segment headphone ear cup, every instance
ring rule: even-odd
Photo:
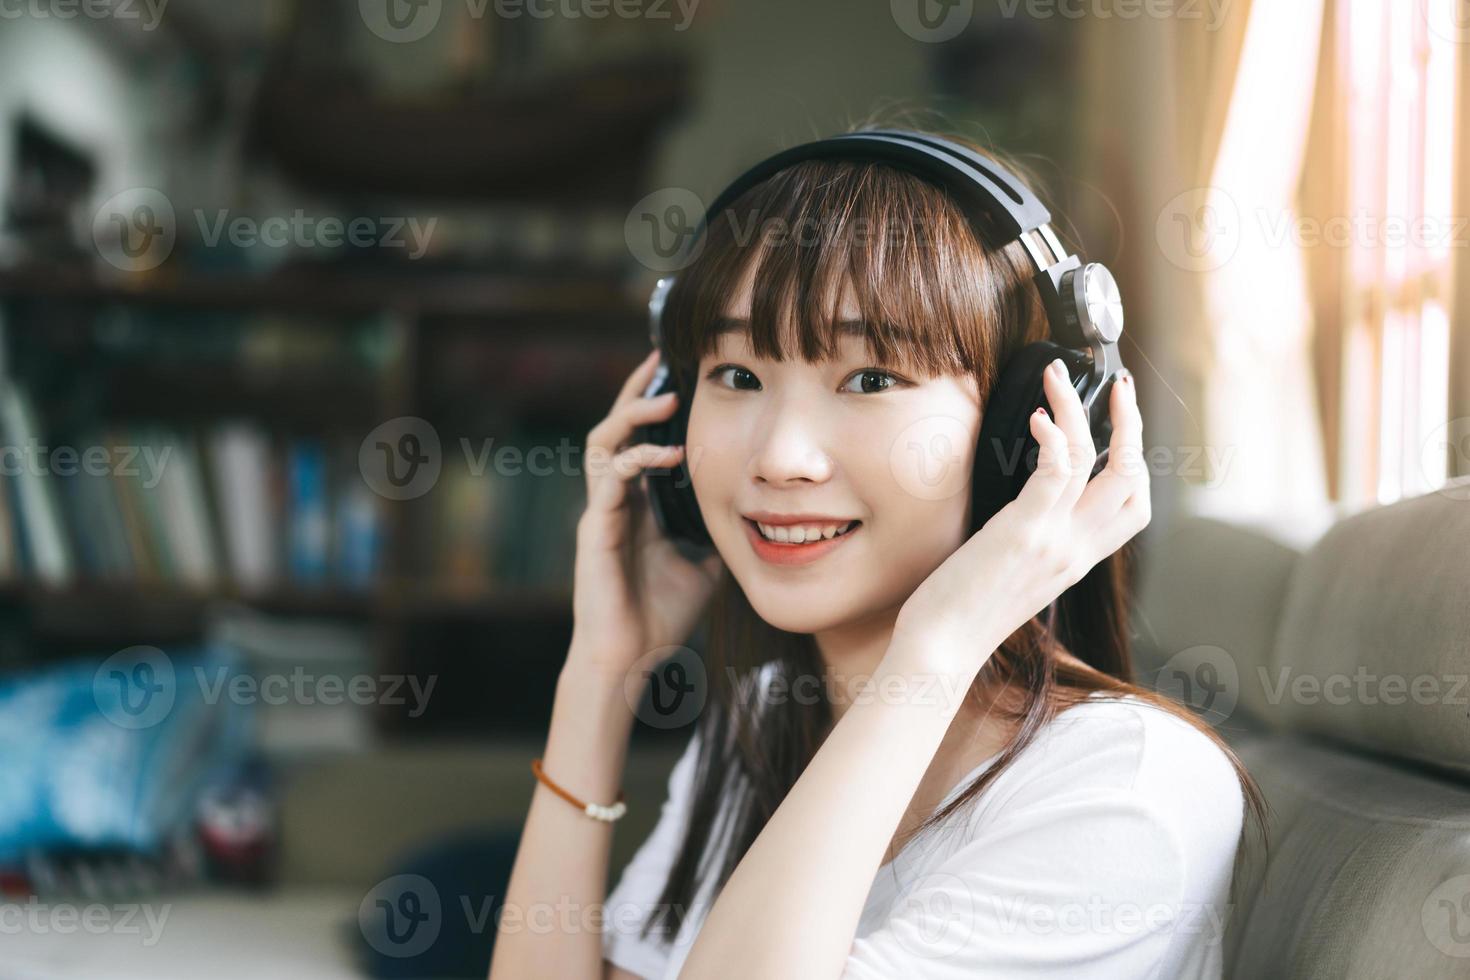
[[[687,453],[674,467],[649,467],[643,471],[642,477],[659,530],[674,543],[685,556],[693,559],[707,553],[713,546],[693,491]],[[692,383],[681,384],[674,371],[666,369],[662,354],[657,376],[663,379],[650,386],[644,397],[655,397],[670,391],[681,392],[676,409],[670,418],[635,427],[632,444],[678,445],[685,443],[688,426],[688,405],[693,389]]]
[[[1045,397],[1043,382],[1045,370],[1052,360],[1061,357],[1073,378],[1086,377],[1092,367],[1087,353],[1047,341],[1038,341],[1024,346],[1005,365],[985,406],[976,451],[972,484],[972,534],[1005,505],[1016,498],[1036,466],[1039,445],[1030,432],[1030,417],[1039,406],[1051,409]],[[1095,444],[1099,434],[1095,424],[1092,429]],[[1078,391],[1085,404],[1087,391]]]

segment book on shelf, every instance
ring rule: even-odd
[[[554,591],[570,591],[575,554],[576,523],[585,507],[585,476],[577,466],[567,467],[559,454],[533,454],[535,447],[555,447],[564,436],[527,429],[497,443],[497,449],[514,448],[502,463],[496,453],[484,453],[473,460],[450,454],[430,501],[434,516],[434,530],[426,536],[427,552],[419,559],[446,591],[463,594],[499,590],[536,589]]]
[[[129,587],[169,587],[206,594],[223,589],[249,594],[302,585],[365,592],[379,585],[383,562],[385,504],[356,473],[356,447],[349,436],[326,438],[274,436],[252,421],[231,421],[190,427],[162,424],[114,423],[56,435],[42,431],[24,390],[12,382],[0,383],[0,431],[9,464],[0,477],[0,570],[10,578],[53,588],[90,583]],[[41,447],[29,454],[13,451],[24,446]]]
[[[15,506],[16,527],[24,537],[25,554],[31,574],[46,585],[62,585],[70,579],[73,569],[63,533],[57,489],[45,466],[37,465],[36,453],[31,448],[40,445],[36,422],[29,398],[19,386],[10,382],[0,382],[0,426],[6,446],[7,469],[14,471]]]

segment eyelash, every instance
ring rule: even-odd
[[[871,392],[848,392],[853,394],[868,395],[878,394],[898,388],[911,386],[910,382],[891,372],[873,367],[866,367],[855,372],[844,381],[844,387],[853,377],[860,377],[867,374],[873,374],[889,378],[893,383],[877,391]],[[754,377],[754,373],[736,364],[723,363],[714,367],[705,375],[706,379],[713,380],[722,373],[729,370],[744,371]],[[727,390],[749,390],[731,388]]]

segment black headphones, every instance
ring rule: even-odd
[[[1115,279],[1106,267],[1068,254],[1051,228],[1049,211],[1021,181],[1003,167],[966,146],[939,137],[902,130],[875,129],[837,135],[784,150],[755,165],[730,184],[710,207],[690,244],[696,244],[711,220],[757,183],[798,162],[816,159],[838,159],[886,163],[939,185],[959,202],[983,242],[982,219],[988,218],[1001,233],[1021,241],[1038,269],[1034,280],[1041,294],[1052,340],[1026,344],[1005,364],[985,405],[972,478],[972,533],[1018,494],[1036,465],[1037,444],[1029,431],[1029,416],[1046,403],[1042,374],[1052,359],[1062,358],[1086,412],[1098,457],[1091,477],[1106,465],[1111,428],[1108,395],[1117,376],[1126,372],[1116,345],[1124,327],[1122,302]],[[647,468],[642,475],[659,528],[691,559],[708,554],[713,546],[694,494],[686,457],[675,467]],[[650,338],[661,359],[644,397],[681,389],[685,392],[670,419],[638,428],[632,443],[684,444],[694,378],[675,378],[663,340],[662,310],[675,276],[660,278],[649,300]]]

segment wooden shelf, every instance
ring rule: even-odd
[[[526,618],[571,616],[571,593],[557,589],[518,588],[469,592],[443,589],[383,586],[365,593],[325,587],[284,586],[257,593],[230,588],[195,590],[179,586],[84,583],[59,587],[12,580],[0,584],[0,603],[23,604],[47,616],[102,617],[120,622],[161,617],[198,616],[212,604],[233,602],[276,613],[374,619],[455,618]]]
[[[621,206],[636,198],[659,135],[688,103],[691,69],[685,58],[650,52],[635,59],[592,67],[573,74],[531,79],[478,95],[417,99],[388,99],[350,80],[297,73],[285,68],[266,73],[254,110],[250,138],[295,182],[333,194],[387,195],[429,200],[611,202]]]
[[[0,268],[0,298],[29,298],[74,302],[138,304],[173,308],[231,312],[272,311],[347,316],[392,313],[432,320],[512,320],[520,330],[528,316],[543,320],[553,333],[605,336],[618,328],[635,337],[646,333],[646,309],[641,298],[617,280],[480,274],[433,274],[412,278],[396,275],[370,276],[304,269],[266,277],[196,274],[174,277],[155,274],[100,276],[87,269],[40,267]]]

